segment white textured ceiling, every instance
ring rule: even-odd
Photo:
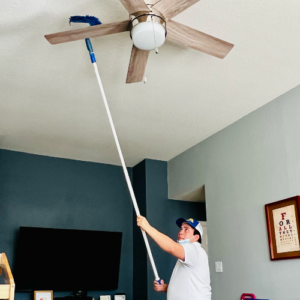
[[[174,20],[234,44],[234,48],[224,60],[218,59],[194,50],[168,43],[161,47],[158,55],[151,52],[146,70],[148,82],[128,85],[125,82],[132,43],[127,33],[112,35],[92,40],[99,68],[127,165],[132,166],[145,158],[168,160],[289,90],[300,83],[300,1],[251,0],[247,1],[202,0],[178,16]],[[79,41],[53,46],[44,39],[44,34],[69,30],[68,17],[74,15],[95,15],[104,23],[120,21],[129,17],[119,0],[51,0],[28,1],[1,0],[0,20],[0,148],[52,156],[115,164],[120,164],[94,73],[84,41]]]

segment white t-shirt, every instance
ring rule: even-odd
[[[167,300],[211,300],[210,274],[207,255],[205,251],[198,242],[182,244],[185,252],[185,260],[183,261],[179,259],[178,260],[174,268],[170,281],[167,292]]]

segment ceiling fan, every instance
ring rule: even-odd
[[[173,42],[177,42],[183,45],[200,51],[219,58],[224,58],[230,51],[234,45],[179,23],[172,20],[171,19],[200,0],[144,0],[120,0],[123,5],[130,14],[130,19],[119,22],[92,26],[86,28],[45,35],[45,38],[52,44],[58,44],[82,39],[91,38],[122,32],[129,31],[133,42],[133,46],[127,76],[126,83],[142,82],[150,50],[156,49],[162,45],[166,39]]]

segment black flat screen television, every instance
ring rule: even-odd
[[[14,274],[17,291],[36,290],[55,290],[60,291],[83,290],[114,290],[118,288],[118,284],[120,261],[122,237],[122,232],[91,231],[83,230],[55,229],[28,227],[20,227],[18,246]]]

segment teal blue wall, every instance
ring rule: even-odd
[[[99,294],[108,294],[113,295],[118,292],[125,292],[128,300],[165,299],[167,295],[154,292],[153,287],[154,276],[149,262],[140,230],[136,226],[136,218],[121,167],[103,164],[78,161],[34,155],[4,150],[0,150],[0,252],[5,252],[13,269],[14,269],[16,243],[19,226],[24,226],[113,231],[119,231],[123,233],[119,286],[119,290],[106,292],[90,291],[89,294],[99,300]],[[131,177],[141,213],[146,216],[154,227],[176,240],[178,229],[174,221],[179,217],[193,217],[203,221],[206,220],[205,204],[198,203],[169,200],[167,196],[168,189],[167,182],[167,163],[147,159],[133,168],[128,168]],[[176,259],[164,252],[149,238],[159,274],[165,281],[169,281]],[[33,298],[31,293],[16,293],[16,300],[28,300]],[[54,296],[61,296],[68,295],[71,291],[67,292],[54,292]],[[90,247],[99,247],[99,241],[91,241]]]
[[[98,300],[100,294],[113,294],[117,292],[125,292],[129,299],[132,299],[133,259],[132,219],[133,215],[132,206],[125,180],[121,167],[104,164],[86,162],[34,155],[4,150],[0,150],[0,251],[7,254],[10,263],[14,269],[14,258],[17,234],[20,226],[28,226],[75,229],[113,231],[123,232],[119,285],[119,290],[104,292],[90,291],[89,294]],[[31,293],[16,293],[16,299],[34,299]],[[87,247],[97,247],[102,246],[100,241],[91,241]],[[55,292],[53,296],[66,295],[70,292],[61,293]],[[103,242],[103,247],[110,247]],[[130,176],[133,169],[129,168]],[[100,273],[106,270],[99,270]]]
[[[277,300],[298,300],[300,296],[299,272],[300,268],[300,259],[275,261],[270,261],[267,231],[264,209],[265,204],[300,194],[300,85],[259,109],[176,157],[168,163],[169,195],[173,197],[205,184],[207,216],[208,244],[212,284],[212,300],[238,300],[243,292],[253,292],[259,298]],[[214,261],[223,261],[224,273],[218,273],[214,271]]]
[[[133,300],[147,299],[148,288],[147,283],[147,263],[148,259],[147,252],[141,232],[140,228],[137,226],[136,215],[135,210],[133,213]],[[133,176],[133,186],[136,198],[141,215],[146,216],[146,181],[145,164],[145,160],[134,167],[132,172]]]

